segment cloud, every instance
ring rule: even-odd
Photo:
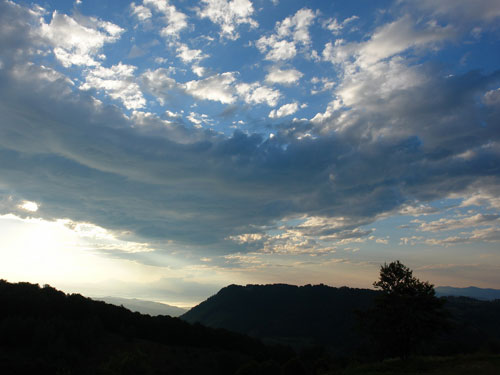
[[[252,2],[248,0],[201,0],[205,7],[198,10],[198,15],[202,18],[207,18],[214,23],[218,24],[221,29],[221,36],[233,40],[239,39],[239,35],[236,31],[237,27],[242,24],[248,24],[253,28],[257,27],[258,23],[251,17],[254,11]]]
[[[310,9],[304,8],[296,12],[295,16],[287,17],[282,22],[277,22],[275,27],[276,33],[269,36],[263,36],[257,40],[255,45],[262,54],[266,53],[265,59],[275,61],[287,60],[293,58],[297,53],[297,45],[301,45],[302,47],[307,49],[311,41],[309,31],[309,26],[313,23],[316,16]]]
[[[152,13],[150,9],[142,5],[136,5],[133,1],[130,6],[132,14],[136,16],[137,17],[139,21],[144,21],[151,18],[152,17]]]
[[[276,30],[277,34],[280,38],[291,37],[295,43],[300,43],[306,45],[310,43],[310,39],[309,28],[313,22],[316,16],[312,10],[305,8],[301,8],[293,17],[288,17],[276,25]]]
[[[465,198],[461,204],[461,206],[465,207],[474,206],[478,206],[497,209],[500,209],[500,197],[498,197],[494,191],[484,191],[474,189],[476,191]],[[473,186],[470,187],[473,188]]]
[[[269,72],[266,76],[265,81],[271,83],[276,83],[280,84],[289,85],[297,82],[303,75],[301,72],[295,69],[289,69],[283,70],[276,66],[273,66]]]
[[[258,82],[250,83],[238,83],[234,72],[227,72],[210,76],[200,80],[193,80],[183,83],[176,82],[171,76],[167,69],[161,68],[154,71],[147,71],[141,76],[143,84],[147,90],[155,95],[162,101],[169,98],[169,92],[176,90],[191,96],[197,99],[215,101],[225,104],[234,104],[239,98],[249,104],[261,104],[265,103],[270,106],[275,106],[281,97],[281,93],[277,90],[262,85]]]
[[[238,94],[246,103],[251,104],[260,104],[265,103],[269,106],[272,107],[276,106],[278,101],[281,97],[281,94],[279,90],[273,89],[256,82],[250,84],[246,83],[240,83],[236,85],[236,89]]]
[[[418,204],[408,204],[404,205],[400,208],[399,212],[401,215],[418,216],[433,214],[438,213],[439,209],[436,208],[426,204],[420,204],[422,203]]]
[[[112,23],[91,18],[87,18],[81,17],[78,19],[53,11],[51,22],[48,24],[42,22],[40,26],[40,34],[53,48],[54,54],[64,67],[68,67],[72,65],[96,66],[100,64],[95,60],[105,43],[112,43],[118,40],[124,31],[122,28]]]
[[[202,53],[202,51],[198,49],[191,49],[185,44],[180,43],[178,47],[177,48],[177,57],[178,57],[185,63],[197,62],[209,56]]]
[[[164,37],[168,37],[176,39],[179,37],[180,32],[188,27],[187,17],[183,12],[178,11],[176,7],[170,4],[168,0],[143,0],[144,5],[158,12],[162,13],[166,26],[161,29],[160,34]],[[150,18],[151,12],[146,9],[142,5],[137,14],[136,12],[137,6],[134,10],[140,20],[144,20]]]
[[[107,68],[100,66],[94,69],[88,70],[85,77],[85,83],[79,87],[83,90],[95,89],[98,90],[104,90],[111,98],[120,100],[127,109],[136,109],[143,108],[146,103],[138,84],[135,81],[134,71],[137,70],[135,66],[120,63]]]
[[[455,36],[456,32],[451,26],[443,27],[431,22],[417,27],[409,16],[404,16],[397,20],[379,27],[371,36],[368,41],[358,43],[354,42],[348,43],[341,39],[337,39],[335,43],[328,42],[323,51],[323,56],[324,60],[337,64],[348,64],[353,63],[362,68],[366,68],[380,61],[391,57],[411,49],[427,47],[451,38]]]
[[[298,103],[295,102],[293,103],[286,104],[277,109],[273,110],[269,113],[269,118],[279,118],[291,115],[298,111],[299,107]]]
[[[499,222],[500,215],[492,214],[475,214],[477,215],[462,218],[458,219],[449,219],[443,218],[430,222],[423,222],[419,220],[412,221],[419,224],[418,230],[426,232],[429,231],[433,232],[437,232],[458,229],[465,228],[469,228],[482,225],[491,225]]]
[[[339,23],[336,18],[330,18],[324,22],[323,22],[322,26],[326,29],[330,31],[335,35],[336,35],[340,34],[341,30],[348,24],[358,19],[359,19],[359,17],[354,15],[345,19],[341,22]]]
[[[480,243],[489,242],[491,243],[500,242],[500,229],[497,227],[489,227],[491,228],[476,229],[469,233],[461,233],[460,235],[447,237],[442,239],[436,238],[432,238],[423,240],[422,242],[429,245],[440,246],[446,246],[444,247],[460,244]]]
[[[430,0],[424,0],[417,3],[405,1],[410,4],[410,5],[430,13],[434,16],[441,17],[452,21],[470,24],[479,22],[484,23],[491,23],[500,17],[500,6],[496,0],[478,0],[473,3],[466,0],[445,0],[437,2]]]
[[[24,210],[31,212],[36,212],[38,209],[38,204],[35,202],[27,201],[23,201],[18,207]]]
[[[500,88],[497,88],[499,89],[487,91],[484,95],[484,103],[489,106],[493,106],[500,107]]]
[[[233,241],[252,249],[254,255],[263,254],[284,254],[295,255],[304,254],[309,255],[328,254],[335,253],[340,246],[344,246],[353,243],[362,243],[368,241],[387,244],[387,240],[375,237],[372,230],[362,230],[356,226],[362,223],[352,221],[348,218],[342,217],[329,218],[314,216],[308,216],[295,219],[302,221],[297,225],[290,226],[284,225],[278,225],[269,229],[266,233],[245,233],[240,235],[228,237]]]
[[[297,50],[294,42],[290,41],[283,40],[279,40],[276,36],[273,35],[269,37],[262,36],[256,43],[257,47],[261,53],[267,53],[265,59],[275,61],[287,60],[293,58],[297,54]]]
[[[196,128],[201,128],[205,125],[212,126],[214,122],[212,119],[210,119],[208,115],[204,114],[199,114],[194,112],[190,112],[188,116],[186,116],[187,119],[193,123]]]
[[[145,89],[157,97],[163,105],[165,99],[167,99],[171,96],[170,92],[178,87],[177,83],[174,79],[170,77],[170,70],[165,68],[159,68],[153,71],[149,69],[143,73],[140,78],[142,85]]]
[[[235,102],[236,98],[233,93],[233,89],[231,85],[236,81],[234,74],[230,72],[219,74],[200,80],[187,81],[183,86],[188,94],[196,98],[204,100],[218,101],[224,104],[230,104]]]
[[[327,77],[317,78],[319,77],[314,77],[311,79],[311,83],[315,86],[312,87],[315,87],[311,90],[311,94],[313,95],[326,91],[332,90],[334,87],[336,83],[328,78]]]
[[[192,68],[191,66],[193,73],[194,73],[199,77],[203,77],[206,73],[206,69],[203,67],[196,65],[192,65]]]

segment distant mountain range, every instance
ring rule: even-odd
[[[479,300],[492,301],[490,300],[500,299],[500,290],[496,289],[489,289],[473,287],[459,288],[447,286],[440,286],[435,288],[436,295],[441,296],[460,296],[478,299]]]
[[[116,297],[101,297],[92,299],[97,300],[103,301],[117,306],[123,306],[128,309],[135,312],[139,312],[143,314],[147,314],[153,316],[164,315],[168,315],[173,317],[177,317],[187,312],[187,309],[182,308],[166,304],[156,302],[148,301],[137,299],[131,299]]]

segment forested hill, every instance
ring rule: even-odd
[[[333,346],[341,352],[350,352],[360,341],[355,312],[369,308],[378,292],[369,289],[335,288],[324,285],[314,285],[298,286],[282,284],[272,285],[249,285],[245,286],[231,285],[222,289],[216,294],[180,317],[189,322],[199,322],[210,327],[222,328],[296,346],[313,345],[319,344]]]
[[[379,292],[367,289],[337,288],[321,285],[298,286],[279,284],[273,285],[250,285],[244,286],[232,285],[222,289],[216,294],[180,317],[189,322],[199,322],[209,327],[224,328],[274,342],[286,343],[298,347],[317,345],[325,345],[340,355],[350,355],[363,349],[363,345],[369,345],[356,319],[356,312],[368,309]],[[462,297],[446,297],[445,308],[450,314],[450,326],[446,333],[440,336],[435,343],[427,348],[430,352],[443,354],[454,353],[471,352],[488,347],[500,349],[500,301],[483,301]]]
[[[100,301],[95,301],[77,294],[66,294],[48,286],[42,288],[35,284],[25,283],[13,284],[0,279],[0,374],[33,374],[37,373],[60,374],[233,374],[242,366],[249,362],[270,360],[285,361],[290,351],[267,347],[259,341],[240,334],[193,325],[179,319],[166,316],[151,317]]]

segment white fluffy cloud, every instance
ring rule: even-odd
[[[301,45],[305,47],[309,46],[311,39],[310,40],[309,27],[314,21],[316,17],[315,13],[309,9],[304,8],[297,11],[295,15],[285,18],[282,22],[277,22],[275,27],[276,33],[269,36],[263,36],[256,41],[256,46],[262,54],[266,54],[266,59],[274,61],[287,60],[293,58],[297,53],[297,46]]]
[[[291,115],[295,113],[299,108],[299,104],[295,102],[293,103],[286,104],[277,109],[272,110],[269,114],[269,118],[273,118],[273,119]]]
[[[316,16],[312,10],[304,8],[296,12],[296,14],[290,17],[285,18],[281,23],[277,23],[276,28],[277,34],[280,38],[284,38],[291,37],[296,43],[309,44],[310,40],[309,27],[313,22]]]
[[[66,67],[73,65],[96,66],[99,64],[96,60],[101,49],[105,43],[111,43],[116,41],[125,30],[112,23],[91,18],[84,18],[76,19],[66,15],[53,11],[51,22],[48,24],[42,22],[40,29],[41,36],[45,38],[53,48],[54,53],[57,59]]]
[[[235,81],[234,73],[227,72],[225,73],[215,75],[202,80],[195,80],[185,83],[184,87],[186,92],[196,98],[204,100],[218,101],[224,104],[229,104],[235,102],[236,98],[233,94],[233,90],[232,85]]]
[[[79,87],[83,90],[87,90],[91,89],[102,90],[113,99],[120,100],[127,109],[134,109],[143,108],[146,103],[138,84],[135,81],[134,71],[137,67],[120,63],[107,68],[100,66],[87,72],[84,84]]]
[[[283,40],[279,40],[275,35],[268,37],[262,36],[256,43],[257,48],[259,49],[261,53],[266,53],[266,59],[274,61],[287,60],[292,58],[296,55],[297,51],[296,47],[294,42],[290,41]]]
[[[295,69],[289,69],[283,70],[278,67],[274,66],[270,70],[266,76],[265,81],[271,83],[275,83],[287,85],[292,84],[298,81],[303,75],[301,72]]]
[[[180,32],[188,26],[187,20],[187,16],[182,12],[178,11],[176,7],[170,4],[168,0],[144,0],[143,4],[163,14],[164,19],[167,26],[162,28],[160,34],[165,37],[178,38]]]
[[[191,49],[185,44],[180,43],[177,48],[177,57],[178,57],[185,63],[197,62],[207,57],[200,49]]]
[[[137,17],[139,21],[144,21],[152,17],[152,13],[150,9],[142,5],[136,5],[133,1],[130,6],[132,14],[136,16]]]
[[[246,83],[241,83],[236,85],[236,89],[239,95],[246,103],[251,104],[258,104],[265,103],[269,106],[272,107],[276,106],[278,101],[281,97],[281,94],[279,90],[273,89],[256,82],[250,84]]]
[[[252,2],[248,0],[201,0],[204,5],[204,8],[198,10],[198,15],[202,18],[207,18],[221,27],[221,36],[234,40],[239,38],[239,34],[235,31],[237,27],[242,24],[248,24],[252,27],[257,27],[258,23],[251,17],[254,11]]]

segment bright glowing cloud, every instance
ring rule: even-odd
[[[32,212],[36,212],[38,209],[38,204],[35,202],[28,201],[24,201],[18,206],[21,208],[27,211]]]

